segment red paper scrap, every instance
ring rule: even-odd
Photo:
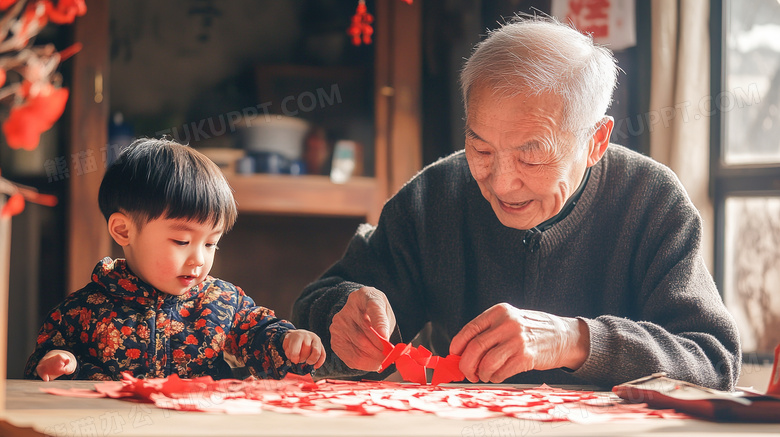
[[[175,375],[162,379],[137,379],[125,373],[122,381],[96,383],[94,392],[77,389],[66,390],[41,388],[46,392],[63,396],[111,397],[126,400],[153,403],[159,408],[179,410],[233,414],[255,414],[266,411],[324,417],[375,415],[381,413],[409,414],[416,413],[434,414],[440,417],[458,419],[483,419],[499,417],[511,417],[540,421],[566,421],[587,423],[654,418],[688,418],[671,410],[653,410],[642,404],[626,404],[614,394],[567,390],[543,386],[532,389],[520,389],[498,386],[435,386],[393,382],[322,380],[315,383],[310,377],[289,376],[282,380],[260,380],[253,378],[242,380],[213,380],[209,377],[190,379],[181,379]],[[437,360],[440,364],[449,357]],[[410,355],[403,359],[414,360]]]

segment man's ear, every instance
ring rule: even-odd
[[[610,116],[605,116],[599,123],[590,141],[588,158],[586,166],[591,167],[597,163],[603,156],[606,151],[609,144],[609,140],[614,126],[614,119]]]
[[[115,212],[108,218],[108,231],[117,244],[123,247],[127,246],[129,243],[130,235],[133,230],[134,224],[129,216],[120,212]]]

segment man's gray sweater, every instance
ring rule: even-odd
[[[331,377],[362,374],[349,369],[331,351],[329,328],[333,315],[342,308],[349,293],[365,285],[384,291],[394,311],[403,339],[410,340],[430,320],[436,352],[446,356],[449,340],[469,321],[494,304],[505,302],[518,308],[542,311],[565,317],[577,317],[588,323],[591,352],[582,367],[573,372],[565,369],[525,372],[506,381],[519,383],[578,384],[587,383],[608,387],[657,372],[667,372],[670,377],[714,388],[732,389],[739,375],[741,354],[736,324],[724,306],[713,281],[704,264],[700,251],[701,219],[676,176],[667,167],[620,146],[610,145],[604,157],[595,165],[578,202],[568,215],[545,231],[509,229],[500,223],[470,173],[462,150],[425,168],[385,204],[377,227],[361,225],[342,259],[306,288],[294,306],[294,325],[320,334],[330,356],[322,370]]]

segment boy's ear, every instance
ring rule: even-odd
[[[131,231],[132,231],[133,224],[129,216],[120,212],[115,212],[108,218],[108,231],[117,244],[123,247],[128,245]]]

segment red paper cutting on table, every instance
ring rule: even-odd
[[[77,397],[106,397],[153,403],[160,408],[187,411],[214,412],[230,414],[257,414],[264,410],[313,416],[343,416],[372,415],[389,412],[402,413],[408,412],[433,414],[440,417],[458,419],[485,419],[499,417],[509,417],[540,421],[568,421],[580,423],[596,423],[625,419],[658,418],[688,418],[671,410],[653,410],[642,404],[624,404],[615,394],[565,390],[544,385],[531,389],[519,389],[497,386],[434,386],[392,382],[321,380],[315,383],[310,376],[305,377],[289,375],[284,380],[213,380],[209,376],[186,380],[173,375],[163,379],[137,379],[125,373],[122,381],[97,383],[94,391],[79,389],[64,390],[41,388],[46,393]]]

